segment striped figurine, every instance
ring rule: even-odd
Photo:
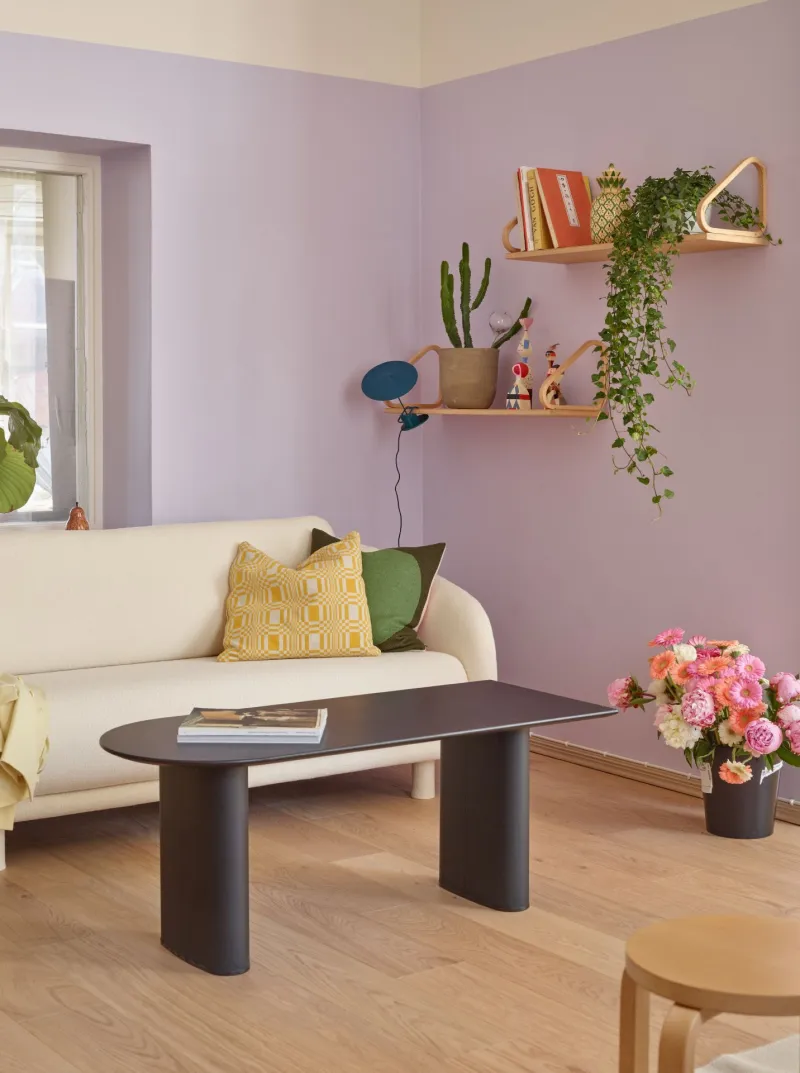
[[[532,405],[532,397],[529,383],[530,379],[530,373],[529,366],[524,362],[516,362],[512,368],[515,378],[514,386],[508,391],[506,398],[506,409],[512,410],[529,409]]]
[[[516,351],[519,361],[511,368],[515,378],[514,384],[507,394],[506,401],[506,408],[516,410],[523,408],[532,408],[532,393],[533,379],[531,369],[532,344],[528,333],[533,323],[533,318],[525,317],[519,320],[522,327],[522,335]]]

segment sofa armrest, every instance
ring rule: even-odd
[[[454,656],[463,664],[469,680],[473,681],[497,678],[496,648],[491,625],[487,614],[479,601],[461,588],[441,577],[437,577],[433,583],[427,608],[417,632],[428,648]]]

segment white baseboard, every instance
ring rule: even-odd
[[[655,765],[629,759],[586,747],[536,735],[531,735],[531,752],[552,758],[698,798],[702,796],[699,777],[694,774],[677,772]],[[800,801],[779,799],[777,807],[777,819],[800,825]]]

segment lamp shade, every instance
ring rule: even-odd
[[[405,361],[388,361],[375,366],[364,375],[361,384],[362,392],[369,398],[376,401],[389,401],[397,399],[406,394],[416,385],[418,378],[418,373],[415,366]]]

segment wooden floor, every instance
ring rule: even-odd
[[[0,1068],[3,1073],[146,1073],[250,1073],[383,1073],[613,1073],[616,1058],[617,1000],[624,939],[635,929],[659,918],[702,912],[745,912],[800,916],[800,827],[781,825],[772,840],[728,843],[702,834],[701,805],[690,798],[544,758],[533,758],[532,909],[520,915],[481,910],[437,888],[437,803],[410,801],[406,768],[255,791],[251,817],[252,971],[243,977],[219,979],[191,969],[158,945],[158,852],[156,806],[20,825],[9,838],[9,869],[0,876]],[[699,1058],[746,1048],[798,1031],[794,1021],[726,1018],[704,1027]]]

